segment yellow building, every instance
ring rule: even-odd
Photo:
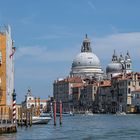
[[[14,60],[13,56],[15,49],[13,46],[13,41],[11,37],[11,30],[10,26],[7,26],[0,28],[0,106],[3,107],[8,106],[12,107],[12,95],[14,87]]]

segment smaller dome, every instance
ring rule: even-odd
[[[122,70],[123,68],[121,63],[116,63],[118,62],[114,63],[111,63],[107,65],[106,72],[108,73],[112,72],[110,73],[115,72],[122,72]]]

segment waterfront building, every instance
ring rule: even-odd
[[[72,88],[76,86],[78,83],[78,85],[83,83],[82,79],[79,77],[68,77],[64,79],[59,79],[55,81],[54,80],[53,86],[53,90],[54,100],[56,100],[57,106],[57,112],[59,112],[59,103],[61,99],[63,107],[63,112],[68,112],[73,110],[73,103]]]
[[[94,112],[96,108],[95,103],[96,96],[98,87],[98,82],[94,81],[91,81],[93,82],[84,85],[82,89],[81,87],[80,103],[80,108],[79,106],[80,110],[86,111],[89,111]]]
[[[98,87],[96,101],[97,106],[98,106],[96,110],[96,112],[107,113],[111,113],[113,109],[112,110],[113,105],[112,101],[111,86],[111,81],[109,80],[105,80],[100,82],[99,81]]]
[[[35,108],[40,110],[41,111],[46,111],[47,110],[48,100],[44,99],[40,99],[40,98],[33,97],[31,90],[32,89],[28,89],[28,91],[26,95],[25,94],[25,99],[22,103],[22,107],[25,108],[29,109],[30,108]]]
[[[112,82],[111,90],[114,102],[114,112],[119,111],[121,106],[121,110],[125,112],[130,113],[133,111],[132,100],[132,92],[140,88],[140,73],[136,73],[132,72],[131,73],[125,74],[124,73],[112,78],[111,82]]]
[[[14,88],[14,59],[13,55],[15,51],[14,42],[12,39],[11,34],[11,30],[10,26],[0,27],[0,106],[11,106],[12,104],[12,95]]]
[[[138,89],[133,91],[132,92],[132,105],[135,109],[135,112],[140,113],[140,89]]]
[[[79,112],[80,108],[80,102],[81,90],[84,86],[84,83],[80,83],[75,85],[72,87],[72,94],[73,108],[74,113],[75,112]]]
[[[128,73],[132,72],[132,63],[130,55],[128,51],[127,52],[126,57],[125,55],[125,59],[121,53],[120,57],[119,58],[114,50],[114,53],[112,57],[112,62],[107,65],[106,70],[107,78],[110,79],[113,77],[118,75],[122,73]]]
[[[92,78],[93,77],[97,79],[98,80],[104,79],[103,78],[104,72],[103,72],[100,62],[99,58],[92,52],[91,43],[90,39],[89,39],[86,34],[85,40],[84,38],[83,43],[81,47],[81,51],[74,59],[72,63],[72,65],[70,75],[71,77],[76,76],[83,78],[88,77]]]

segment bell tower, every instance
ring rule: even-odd
[[[125,72],[128,73],[132,72],[132,63],[130,55],[128,51],[127,52],[127,53],[125,57]]]
[[[112,62],[118,62],[118,58],[116,53],[114,49],[114,53],[112,57]]]

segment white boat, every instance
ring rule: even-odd
[[[63,111],[62,116],[74,116],[73,112],[69,111],[71,112],[64,112]],[[60,116],[60,113],[56,113],[56,116]]]
[[[47,124],[51,119],[51,117],[43,116],[33,116],[32,119],[32,124]]]
[[[85,111],[85,115],[92,116],[93,116],[93,113],[90,111]]]
[[[116,115],[127,115],[125,114],[127,113],[118,111],[117,113],[116,111]]]
[[[119,111],[116,112],[116,115],[125,115],[127,114],[123,111],[122,106],[121,104],[119,107]]]

